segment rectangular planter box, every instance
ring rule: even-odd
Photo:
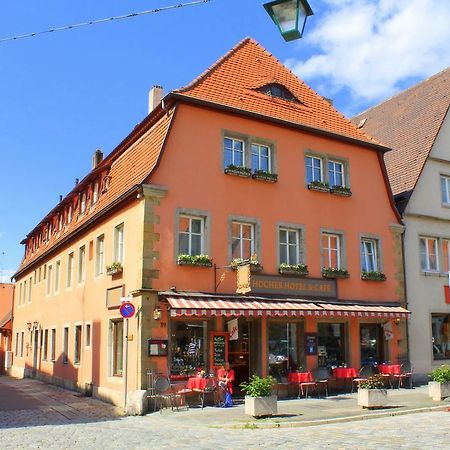
[[[442,400],[445,398],[450,397],[450,383],[443,383],[431,381],[428,383],[428,387],[430,398],[431,396],[433,400],[438,401]]]
[[[300,277],[306,277],[310,274],[309,273],[306,269],[306,271],[299,271],[292,269],[286,269],[288,268],[282,269],[280,267],[279,272],[282,275],[286,275]]]
[[[277,396],[275,395],[264,397],[257,397],[245,396],[245,414],[257,417],[271,416],[277,413]]]
[[[368,389],[358,388],[358,405],[364,408],[377,408],[385,406],[387,403],[387,391],[384,389]]]

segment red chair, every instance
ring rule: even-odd
[[[409,362],[401,365],[400,374],[394,374],[393,377],[394,379],[398,379],[398,389],[403,386],[404,380],[409,379],[409,388],[412,389],[413,387],[413,382],[412,377],[413,373],[413,369],[410,363]]]

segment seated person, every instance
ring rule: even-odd
[[[218,384],[221,389],[221,401],[223,401],[225,397],[225,393],[228,392],[231,394],[233,393],[232,383],[235,377],[233,369],[230,369],[230,365],[228,362],[224,364],[226,365],[220,367],[217,372]]]

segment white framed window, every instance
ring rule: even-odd
[[[378,246],[378,242],[373,239],[362,238],[361,241],[361,268],[362,272],[375,272],[379,271],[378,258],[378,252],[377,250]]]
[[[68,355],[69,335],[69,326],[68,328],[67,326],[63,328],[63,337],[62,350],[63,348],[62,355],[62,363],[64,364],[68,364]]]
[[[48,265],[47,269],[46,280],[46,294],[49,295],[51,294],[52,280],[52,265]]]
[[[245,141],[229,137],[224,137],[223,145],[224,147],[224,166],[225,168],[231,165],[245,167]]]
[[[81,195],[80,202],[80,213],[83,214],[86,212],[86,194],[84,191]]]
[[[19,356],[19,332],[16,332],[15,347],[15,356]]]
[[[67,261],[67,286],[68,288],[72,286],[73,282],[74,264],[74,253],[72,252],[70,253],[69,253]]]
[[[306,180],[308,184],[315,181],[323,182],[323,174],[322,159],[318,157],[308,155],[305,156],[306,174]]]
[[[427,272],[434,272],[439,270],[438,247],[438,240],[435,238],[426,237],[422,237],[420,240],[420,252],[421,270]]]
[[[85,347],[89,348],[91,347],[92,333],[92,324],[90,323],[86,323],[85,326]]]
[[[80,283],[85,281],[86,258],[86,248],[87,247],[83,246],[79,248],[78,263],[78,282]]]
[[[258,171],[271,172],[271,149],[269,146],[256,143],[252,143],[251,148],[251,168],[253,172]]]
[[[251,223],[247,223],[235,221],[231,223],[232,230],[231,231],[231,241],[232,259],[242,258],[243,259],[248,259],[255,254],[255,225]]]
[[[204,254],[204,244],[205,222],[204,218],[184,215],[179,215],[179,245],[178,249],[180,254],[197,255]]]
[[[61,262],[59,259],[55,264],[55,283],[54,290],[55,288],[55,293],[59,292],[60,284],[60,278],[61,266]]]
[[[324,267],[329,267],[338,269],[342,269],[341,244],[341,236],[337,234],[323,233],[322,236],[322,245],[323,261]]]
[[[81,358],[82,337],[82,325],[77,325],[75,326],[74,345],[74,364],[80,364]]]
[[[279,246],[280,264],[284,264],[295,265],[300,263],[300,232],[299,230],[280,227],[279,230]]]
[[[96,182],[93,187],[92,200],[92,205],[94,205],[97,203],[99,194],[99,184],[100,183]]]
[[[441,185],[441,197],[442,203],[447,204],[445,205],[450,205],[450,177],[448,176],[441,175],[440,179]]]
[[[344,169],[344,164],[340,162],[329,160],[328,163],[328,182],[330,187],[338,186],[343,187],[345,186]]]
[[[50,345],[51,351],[51,360],[53,363],[56,359],[56,328],[52,328],[51,331],[51,347]]]
[[[43,341],[43,354],[42,359],[45,361],[47,361],[48,357],[48,352],[49,334],[49,330],[47,329],[44,330]]]
[[[103,274],[104,270],[104,235],[102,235],[97,237],[96,242],[96,274],[97,276]]]
[[[123,264],[124,260],[124,225],[123,223],[115,227],[114,238],[114,261]]]

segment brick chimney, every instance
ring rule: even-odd
[[[161,101],[163,97],[163,88],[160,86],[156,85],[151,88],[149,92],[148,105],[148,114],[150,114],[158,105]]]

